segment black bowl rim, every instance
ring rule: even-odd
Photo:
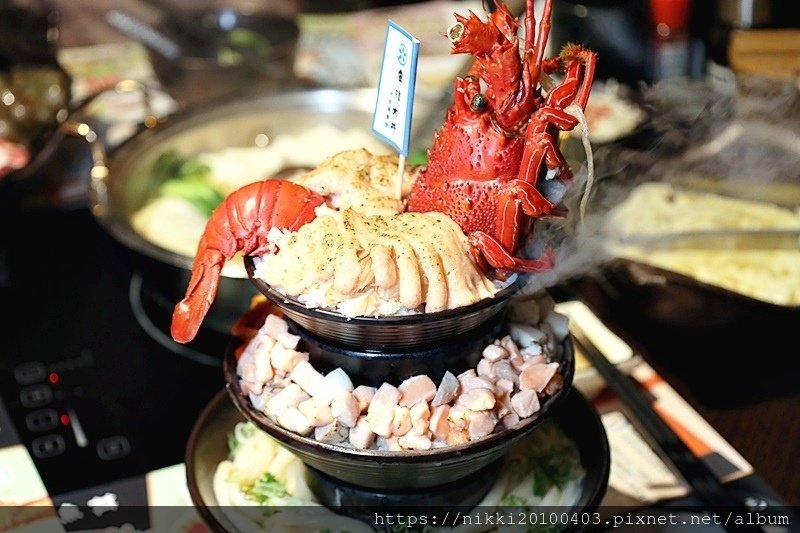
[[[519,276],[491,296],[469,305],[436,312],[423,312],[401,315],[367,316],[348,317],[336,311],[324,308],[311,308],[291,297],[282,293],[254,275],[255,264],[253,256],[245,256],[243,260],[247,275],[259,291],[277,306],[307,317],[356,326],[365,326],[374,327],[437,322],[455,319],[500,304],[505,300],[511,297],[520,290],[521,285]]]
[[[377,450],[362,450],[318,441],[310,437],[304,437],[281,427],[275,423],[264,414],[255,410],[249,400],[242,394],[236,370],[237,362],[235,351],[239,343],[233,340],[223,360],[223,371],[225,379],[225,386],[231,399],[238,410],[258,427],[294,450],[302,450],[308,453],[328,452],[348,459],[371,462],[377,459],[387,462],[411,464],[439,460],[444,461],[458,456],[470,457],[490,452],[501,443],[513,443],[540,424],[571,390],[574,376],[574,352],[570,335],[561,344],[561,355],[559,371],[564,380],[560,390],[543,401],[538,412],[520,422],[512,428],[493,433],[471,442],[426,450],[409,450],[399,451]]]

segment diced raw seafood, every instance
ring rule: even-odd
[[[465,370],[457,376],[446,370],[438,387],[428,375],[420,374],[409,377],[396,386],[385,382],[378,387],[363,385],[355,386],[345,371],[340,367],[323,374],[315,369],[307,353],[299,351],[284,319],[272,316],[256,333],[242,352],[238,365],[243,392],[249,394],[254,406],[258,405],[281,426],[302,435],[312,434],[318,440],[362,449],[373,448],[390,451],[408,449],[420,450],[466,443],[515,426],[541,409],[540,397],[555,395],[564,386],[558,363],[549,359],[550,349],[558,320],[548,319],[549,313],[536,326],[516,325],[516,333],[506,335],[488,344],[475,368]],[[276,368],[272,379],[261,380],[266,373],[257,366],[266,361]],[[521,350],[515,339],[528,344]],[[537,348],[536,355],[522,351]],[[276,337],[270,341],[267,332],[272,332]]]

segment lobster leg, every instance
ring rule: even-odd
[[[495,238],[483,232],[475,232],[470,235],[470,242],[473,247],[473,256],[477,258],[479,265],[487,264],[496,270],[497,278],[504,279],[511,271],[534,272],[539,272],[551,270],[555,263],[554,252],[547,248],[540,258],[530,259],[512,256]]]
[[[469,236],[474,249],[484,256],[486,263],[494,269],[507,270],[540,271],[552,268],[552,257],[546,257],[531,260],[512,256],[507,250],[516,250],[522,231],[523,215],[538,217],[551,213],[554,207],[531,183],[516,178],[506,183],[498,193],[496,228],[498,235],[493,237],[483,232],[475,232]]]
[[[557,145],[553,135],[549,132],[553,127],[561,131],[570,131],[578,125],[578,119],[563,109],[574,103],[585,109],[593,81],[596,58],[594,53],[576,44],[569,44],[563,49],[559,59],[566,66],[564,78],[561,84],[551,90],[546,97],[544,105],[535,112],[526,131],[526,142],[520,169],[520,177],[531,183],[537,183],[541,164],[544,160],[549,172],[557,171],[563,180],[569,180],[571,176],[569,168]]]
[[[176,342],[185,343],[193,339],[216,296],[221,272],[225,262],[239,252],[248,255],[259,255],[273,250],[268,238],[269,231],[273,228],[293,231],[315,218],[315,208],[325,202],[324,198],[299,185],[283,180],[266,180],[247,185],[233,192],[212,213],[199,243],[185,297],[174,308],[171,326],[171,335]]]
[[[578,123],[576,118],[562,110],[554,107],[542,107],[536,112],[526,133],[525,147],[522,158],[519,175],[522,180],[535,185],[538,181],[542,162],[546,164],[548,171],[557,171],[563,180],[569,180],[571,174],[568,165],[554,139],[547,131],[549,126],[553,125],[560,130],[564,131],[573,129]]]

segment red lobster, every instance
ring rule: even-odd
[[[547,251],[538,260],[514,256],[532,228],[534,218],[554,213],[555,206],[538,190],[537,185],[542,176],[569,181],[572,175],[557,143],[558,132],[572,130],[579,121],[564,109],[575,104],[585,109],[593,81],[596,58],[594,53],[576,44],[567,44],[558,57],[543,59],[550,28],[552,0],[545,0],[542,19],[537,32],[535,27],[534,0],[526,0],[525,45],[520,56],[517,21],[505,5],[496,0],[496,9],[484,23],[473,12],[467,17],[456,14],[457,23],[446,32],[453,45],[451,53],[471,53],[476,59],[467,77],[456,79],[453,104],[428,153],[428,164],[416,179],[409,199],[408,211],[439,211],[453,218],[469,237],[473,255],[484,270],[494,269],[497,277],[504,278],[512,271],[542,271],[553,267],[552,251]],[[538,82],[555,73],[563,73],[562,82],[543,95]]]
[[[171,326],[171,335],[176,342],[186,343],[193,339],[216,296],[221,270],[225,263],[240,251],[246,255],[260,255],[272,251],[272,245],[268,239],[268,233],[273,228],[295,231],[315,218],[315,209],[325,201],[323,197],[297,184],[285,180],[270,179],[246,185],[230,194],[222,204],[212,213],[199,243],[185,297],[174,308]]]
[[[536,36],[532,0],[527,0],[526,43],[520,58],[517,21],[500,2],[486,24],[473,14],[468,18],[456,15],[458,23],[449,30],[454,53],[471,53],[477,60],[468,77],[456,80],[456,99],[429,152],[429,162],[415,182],[409,201],[410,211],[438,211],[451,216],[471,239],[473,255],[483,268],[492,267],[501,278],[510,270],[533,271],[551,268],[553,258],[527,259],[514,257],[522,238],[531,230],[532,218],[554,212],[554,205],[536,189],[541,172],[558,174],[561,180],[570,180],[570,172],[556,144],[557,131],[574,129],[578,121],[563,109],[573,103],[585,108],[593,78],[595,55],[577,45],[567,46],[558,58],[542,59],[548,35],[552,0],[546,0],[543,20]],[[192,341],[215,298],[223,264],[237,253],[260,255],[274,251],[267,234],[274,228],[294,231],[315,218],[315,210],[326,198],[292,182],[270,179],[247,185],[229,195],[210,217],[196,254],[186,295],[174,308],[171,330],[173,340],[183,343]],[[537,84],[542,74],[564,73],[562,83],[543,96]]]

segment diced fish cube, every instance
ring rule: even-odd
[[[406,435],[399,438],[398,441],[401,447],[405,449],[416,450],[427,450],[432,447],[432,443],[430,439],[426,437],[417,435]]]
[[[350,429],[349,435],[348,437],[351,444],[358,449],[366,449],[370,447],[374,441],[376,436],[367,420],[365,416],[361,416],[354,427]]]
[[[354,426],[358,419],[360,412],[357,399],[351,392],[345,391],[339,391],[333,395],[331,403],[331,412],[334,417],[345,426],[349,428]]]
[[[433,411],[430,418],[429,427],[435,438],[441,440],[445,440],[449,431],[449,427],[448,415],[451,408],[447,405],[440,405],[433,408]]]
[[[326,425],[317,427],[314,429],[314,437],[317,441],[331,443],[340,443],[347,439],[349,435],[349,429],[336,420]]]
[[[313,428],[306,416],[301,413],[297,407],[291,406],[279,413],[277,417],[277,423],[282,427],[288,430],[303,436],[306,436],[310,434]]]
[[[456,398],[459,391],[460,385],[458,380],[451,372],[446,371],[432,401],[432,406],[436,407],[437,406],[447,404]]]
[[[367,409],[375,394],[377,390],[375,387],[360,385],[353,390],[353,394],[358,401],[359,413],[364,413]]]
[[[520,389],[535,389],[538,393],[542,391],[550,380],[555,374],[559,365],[555,363],[538,364],[534,364],[527,367],[520,375]]]
[[[321,399],[329,399],[331,396],[326,394],[325,383],[322,374],[317,371],[308,361],[299,361],[290,374],[292,381],[301,387],[305,391],[312,396],[321,396]]]
[[[382,402],[377,402],[373,401],[367,411],[366,419],[372,431],[378,435],[386,437],[391,436],[393,431],[393,423],[396,405],[389,405]]]
[[[308,361],[309,357],[307,353],[297,351],[286,347],[279,343],[276,343],[273,347],[270,353],[270,360],[273,367],[277,370],[287,373],[292,372],[298,363],[302,361]]]
[[[398,405],[401,398],[402,394],[397,388],[387,383],[383,383],[378,389],[372,399],[371,406],[377,403],[390,406]]]
[[[291,383],[271,397],[267,402],[266,411],[268,415],[277,416],[290,407],[294,407],[307,400],[311,397],[295,383]]]
[[[313,397],[298,404],[298,408],[308,419],[312,426],[317,427],[330,424],[335,419],[330,406],[316,398]]]
[[[261,329],[262,330],[273,339],[277,339],[280,334],[288,332],[288,323],[282,318],[274,314],[268,314]]]
[[[275,340],[279,343],[286,348],[291,349],[296,349],[300,340],[300,336],[291,334],[287,330],[286,332],[282,332],[277,335]]]
[[[546,340],[546,336],[544,332],[533,326],[526,324],[512,322],[509,325],[509,333],[512,340],[517,344],[519,348],[523,349],[534,344],[543,344]]]
[[[404,435],[410,431],[412,427],[412,423],[410,415],[410,411],[408,407],[397,405],[399,406],[394,406],[394,413],[391,434],[394,436],[400,436]]]
[[[499,360],[508,357],[508,352],[502,347],[498,345],[494,344],[490,344],[482,351],[482,358],[487,360],[491,362]]]
[[[515,413],[521,418],[526,418],[532,415],[540,409],[540,403],[536,391],[532,389],[526,389],[514,394],[511,398],[511,402]]]
[[[410,407],[420,401],[430,402],[434,397],[437,389],[435,383],[426,375],[416,375],[403,381],[398,388],[402,395],[399,404],[406,407]]]
[[[490,411],[480,411],[478,412],[471,412],[468,416],[468,432],[470,440],[474,440],[490,434],[494,431],[497,420],[494,414]]]
[[[485,388],[475,388],[464,391],[458,398],[456,403],[465,407],[471,411],[480,411],[492,409],[494,407],[496,400],[495,396],[492,390]]]

